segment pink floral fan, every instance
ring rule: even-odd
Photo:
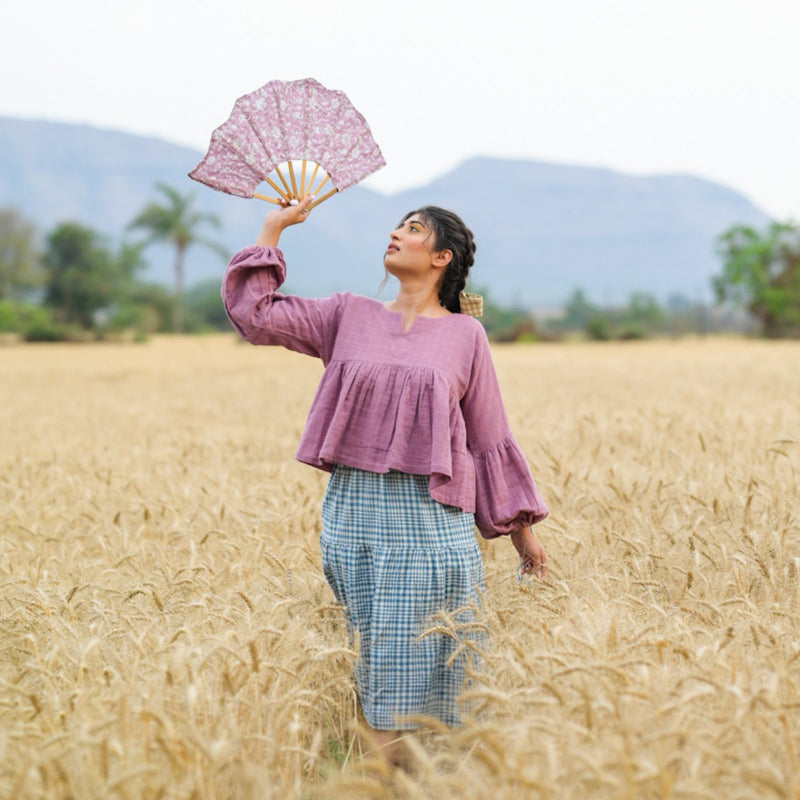
[[[241,197],[255,197],[275,203],[296,203],[308,193],[317,196],[314,207],[335,193],[351,187],[386,164],[364,117],[358,112],[343,92],[327,89],[313,78],[294,81],[271,81],[259,89],[238,99],[228,120],[212,132],[210,147],[202,160],[188,176],[217,190]],[[279,197],[269,197],[254,192],[263,180],[276,191]],[[325,195],[318,196],[322,188],[329,189]]]

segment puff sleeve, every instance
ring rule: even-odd
[[[526,459],[511,431],[503,403],[487,337],[482,327],[478,326],[472,370],[468,386],[461,400],[461,406],[467,433],[467,447],[474,461],[476,477],[476,525],[484,538],[494,538],[539,522],[547,516],[548,510],[532,476]]]
[[[281,294],[277,291],[286,279],[286,265],[282,251],[276,247],[250,246],[240,251],[231,259],[222,282],[222,297],[226,312],[233,326],[244,339],[253,344],[280,345],[295,351],[320,358],[327,364],[330,359],[342,311],[348,300],[349,294],[336,294],[320,299],[313,299]]]

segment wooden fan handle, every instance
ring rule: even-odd
[[[266,177],[265,180],[287,203],[292,199],[289,193],[285,192],[273,181],[268,177]]]
[[[311,191],[319,169],[320,165],[316,162],[311,177],[307,185],[307,188],[309,192]]]
[[[278,205],[283,205],[285,201],[278,198],[272,198],[255,192],[252,197]],[[312,209],[320,204],[338,192],[338,188],[334,188],[320,198],[316,200],[310,205],[310,209]]]
[[[295,173],[293,163],[291,160],[288,163],[292,188],[292,197],[295,199],[300,200],[302,196],[298,191]]]
[[[338,192],[338,188],[334,187],[333,189],[320,198],[316,200],[310,205],[310,209],[314,208]]]
[[[277,198],[272,198],[258,193],[254,193],[252,197],[265,201],[278,205],[282,205],[283,204],[281,200]]]
[[[278,189],[279,193],[283,194],[288,202],[293,198],[292,191],[278,165],[275,169],[275,171],[284,187],[286,191],[285,194]]]

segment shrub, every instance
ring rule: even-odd
[[[50,310],[44,307],[30,306],[22,323],[21,330],[25,341],[32,342],[50,342],[65,341],[71,338],[68,328],[55,321]]]

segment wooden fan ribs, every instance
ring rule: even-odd
[[[314,183],[321,165],[312,162],[314,167],[310,180],[306,184],[306,176],[308,165],[308,160],[303,158],[302,162],[300,184],[298,185],[293,161],[289,161],[276,167],[274,171],[283,185],[283,189],[268,176],[263,179],[277,192],[278,197],[271,197],[255,192],[252,197],[278,205],[286,203],[292,204],[298,202],[308,194],[317,195],[330,179],[330,175],[326,173],[324,177],[315,188]],[[311,205],[312,209],[339,191],[335,186],[324,195],[317,198]],[[281,169],[282,166],[288,166],[289,174],[288,182]]]

